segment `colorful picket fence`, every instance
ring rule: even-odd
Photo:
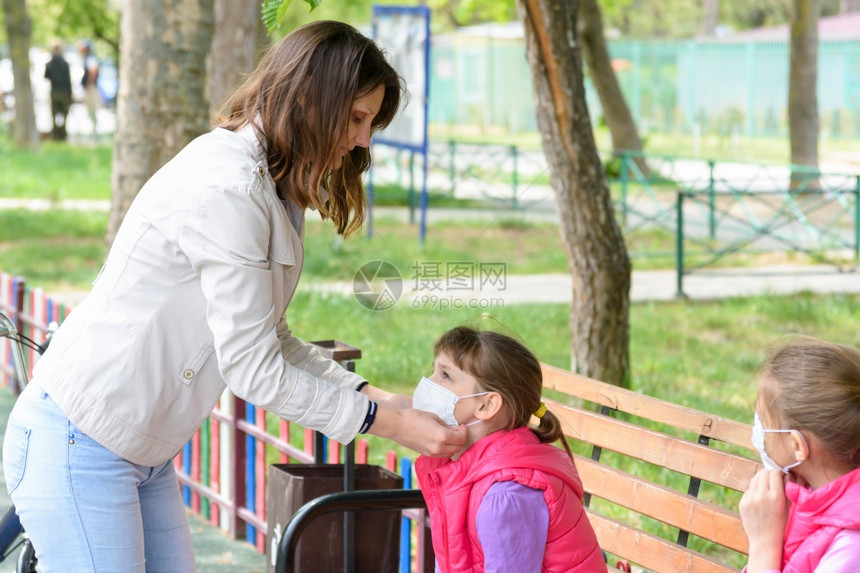
[[[38,343],[45,341],[49,323],[54,322],[61,323],[71,310],[64,305],[53,300],[39,288],[31,288],[26,285],[25,279],[0,272],[0,311],[7,315],[14,323],[19,332]],[[0,338],[0,384],[17,392],[17,387],[14,381],[11,347],[8,340]],[[25,347],[24,352],[28,365],[32,366],[37,358],[37,351]]]
[[[314,432],[283,420],[234,396],[226,389],[211,415],[174,459],[184,502],[195,513],[239,540],[244,539],[262,553],[267,551],[266,499],[267,467],[274,463],[343,463],[347,447]],[[0,310],[14,322],[19,331],[37,342],[44,341],[50,322],[61,323],[72,309],[54,301],[39,288],[30,288],[24,279],[0,272]],[[433,571],[432,559],[428,559],[430,542],[424,525],[426,517],[424,509],[403,511],[400,552],[400,573]],[[11,348],[7,340],[0,338],[0,384],[15,390]],[[387,469],[404,477],[404,488],[412,488],[412,459],[399,459],[395,451],[388,451],[385,457]],[[368,464],[369,446],[365,439],[355,441],[354,455],[356,464]],[[35,351],[27,350],[25,356],[31,366],[39,358]]]

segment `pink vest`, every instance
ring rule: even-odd
[[[430,514],[433,545],[440,571],[444,573],[484,572],[484,559],[476,528],[477,513],[484,495],[493,483],[512,480],[543,492],[549,512],[549,527],[542,568],[543,572],[606,572],[606,564],[594,532],[582,506],[583,488],[574,464],[564,451],[552,445],[541,443],[529,428],[519,428],[512,431],[498,431],[485,437],[467,449],[457,461],[422,456],[417,459],[415,469]]]
[[[860,467],[836,480],[816,490],[811,490],[790,482],[786,486],[786,494],[791,504],[786,528],[783,555],[783,573],[809,573],[813,571],[839,532],[844,529],[860,529]]]

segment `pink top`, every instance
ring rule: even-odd
[[[842,530],[836,537],[812,573],[853,573],[860,572],[860,530]],[[781,573],[779,569],[761,571],[760,573]]]

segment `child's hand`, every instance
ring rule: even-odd
[[[781,472],[762,469],[753,478],[748,489],[741,498],[739,509],[743,525],[749,540],[749,561],[747,569],[748,573],[771,569],[781,569],[783,539],[788,513],[788,503],[784,492],[785,476]]]

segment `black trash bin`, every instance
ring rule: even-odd
[[[321,496],[344,491],[344,466],[331,464],[276,464],[269,466],[267,492],[267,573],[274,573],[278,546],[287,524],[294,513],[306,503]],[[396,573],[399,568],[399,552],[401,517],[398,512],[384,511],[359,511],[354,513],[354,572]],[[316,519],[301,535],[296,555],[295,568],[296,573],[331,573],[343,570],[344,514],[339,512]],[[402,477],[380,466],[355,464],[355,490],[401,489],[403,485]]]

